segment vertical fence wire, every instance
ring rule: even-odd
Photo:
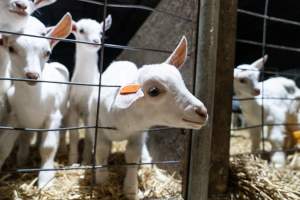
[[[261,89],[261,93],[260,97],[242,98],[233,98],[233,101],[259,101],[261,104],[261,124],[253,125],[247,125],[243,127],[232,128],[231,130],[234,131],[248,130],[253,129],[260,128],[261,145],[261,149],[257,152],[251,152],[252,154],[261,155],[268,153],[279,152],[281,151],[286,152],[292,152],[300,150],[296,147],[287,149],[276,149],[266,150],[266,144],[265,131],[273,126],[299,126],[300,124],[299,122],[294,123],[290,123],[286,121],[277,123],[268,123],[264,118],[266,113],[265,106],[267,100],[278,101],[299,101],[298,97],[278,97],[266,95],[266,89],[264,83],[265,79],[270,76],[273,77],[280,77],[280,76],[292,78],[295,81],[300,75],[296,73],[281,71],[277,68],[271,68],[265,69],[265,61],[264,59],[263,66],[260,71]],[[272,16],[269,16],[270,5],[272,1],[268,0],[265,0],[263,14],[257,13],[253,11],[249,11],[245,9],[238,9],[238,13],[241,15],[247,15],[259,19],[263,19],[262,41],[260,42],[249,40],[250,39],[237,38],[236,42],[242,44],[257,46],[261,47],[261,56],[263,57],[267,54],[267,50],[271,49],[283,51],[287,51],[295,53],[299,53],[300,48],[283,45],[272,44],[268,43],[267,39],[268,33],[268,22],[275,22],[292,26],[298,27],[300,26],[300,22],[293,20],[289,20],[276,17]],[[246,69],[250,71],[252,69]]]
[[[90,199],[94,199],[94,192],[96,184],[96,171],[104,169],[107,170],[110,166],[109,164],[105,165],[97,165],[96,159],[97,153],[97,147],[98,137],[100,129],[116,129],[113,127],[102,127],[100,121],[101,105],[100,107],[101,97],[101,93],[102,87],[121,87],[116,85],[111,86],[109,85],[102,85],[102,73],[104,68],[105,48],[115,48],[127,50],[153,52],[167,54],[171,53],[171,51],[163,49],[151,49],[111,44],[107,44],[105,41],[106,30],[105,29],[105,20],[107,13],[107,7],[115,7],[130,9],[130,8],[147,10],[151,12],[157,12],[172,16],[178,20],[183,20],[192,25],[192,37],[198,30],[199,22],[195,27],[195,16],[198,16],[200,8],[199,2],[195,0],[195,5],[199,7],[194,11],[192,20],[178,15],[163,11],[146,7],[140,7],[132,5],[109,4],[108,0],[104,0],[104,2],[100,2],[89,0],[78,0],[97,5],[103,6],[103,13],[102,17],[103,25],[103,35],[101,39],[101,47],[99,63],[100,73],[98,84],[75,83],[71,82],[60,82],[40,80],[33,80],[21,78],[10,78],[0,77],[0,80],[23,81],[25,85],[25,81],[34,82],[58,84],[74,85],[90,87],[98,87],[97,108],[95,126],[70,127],[53,129],[36,129],[25,127],[12,127],[0,126],[0,130],[5,129],[20,131],[32,132],[32,131],[40,133],[46,131],[76,130],[83,129],[94,129],[94,136],[92,156],[92,166],[68,167],[61,167],[53,169],[27,168],[29,169],[13,169],[1,171],[0,174],[7,173],[30,173],[44,171],[74,170],[87,170],[91,171],[92,177],[90,189],[91,189],[90,195]],[[56,39],[60,41],[74,43],[82,43],[88,45],[93,43],[82,41],[69,39],[55,38],[51,38],[43,36],[31,35],[0,30],[0,33],[7,34],[31,37],[49,39]],[[153,164],[178,165],[179,161],[170,160],[172,161],[161,161],[149,163],[130,163],[117,165],[113,165],[116,167],[125,166],[139,166]],[[145,130],[147,131],[158,131],[172,128],[157,128],[155,129]],[[190,158],[191,146],[189,144],[188,148],[189,154]],[[196,50],[192,52],[196,54],[192,58],[197,56]],[[186,170],[190,169],[189,162]],[[195,91],[195,80],[194,82],[193,88]],[[195,59],[194,61],[194,67],[196,64]],[[191,144],[191,141],[188,142]]]
[[[267,20],[269,5],[269,0],[265,0],[264,17],[265,15],[264,21],[263,19],[263,24],[262,43],[262,51],[263,65],[261,71],[262,72],[261,75],[262,81],[261,94],[262,98],[261,99],[261,125],[262,123],[261,130],[262,148],[263,153],[265,153],[265,128],[264,123],[265,125],[265,118],[264,120],[265,115],[264,96],[265,96],[264,85],[264,81],[265,73],[264,75],[265,66],[265,62],[264,57],[266,53],[266,49],[267,31]]]
[[[104,45],[101,49],[100,55],[100,59],[99,64],[100,62],[99,75],[99,80],[98,95],[97,100],[96,123],[95,121],[96,126],[95,131],[93,148],[92,157],[92,163],[93,167],[92,170],[92,174],[91,199],[93,199],[93,191],[96,184],[96,168],[97,162],[96,164],[97,149],[98,133],[98,129],[100,118],[101,106],[100,108],[101,95],[102,75],[104,67],[105,47]],[[106,29],[105,28],[106,24],[107,6],[107,0],[104,0],[103,11],[102,20],[103,24],[102,31],[103,34],[101,40],[101,44],[105,44]]]

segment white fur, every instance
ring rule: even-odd
[[[0,80],[0,120],[2,123],[3,117],[4,119],[8,111],[7,95],[7,91],[11,85],[11,81],[7,80]],[[1,46],[0,47],[0,77],[3,78],[10,78],[10,61],[7,53],[5,49]]]
[[[289,112],[291,104],[291,100],[283,100],[286,98],[294,98],[295,94],[298,89],[294,81],[283,77],[279,77],[271,78],[262,82],[259,82],[259,70],[262,68],[267,58],[266,56],[249,65],[246,64],[238,66],[234,71],[234,90],[237,97],[241,99],[246,98],[258,98],[254,100],[240,101],[242,112],[249,127],[250,126],[262,125],[262,108],[264,113],[263,120],[264,124],[284,124],[288,123],[287,118],[286,118]],[[285,142],[287,138],[287,131],[285,126],[269,126],[266,137],[271,142],[273,150],[283,150]],[[249,128],[252,142],[252,152],[258,151],[261,138],[261,128]],[[272,155],[271,160],[278,168],[285,164],[285,154],[279,152]],[[282,100],[278,99],[267,99],[270,98],[282,98]],[[266,98],[262,101],[262,97]]]
[[[39,8],[53,3],[57,0],[46,0],[40,1],[34,0],[36,1],[26,0],[1,0],[0,3],[0,30],[10,31],[15,32],[21,32],[24,27],[29,17],[33,12]],[[17,5],[21,5],[23,8],[18,7]]]
[[[101,43],[103,28],[103,23],[98,23],[97,21],[89,19],[83,19],[77,22],[73,22],[73,33],[77,40],[95,43],[95,45],[91,45],[76,43],[76,53],[75,68],[74,73],[72,78],[72,82],[77,82],[89,84],[98,84],[99,80],[98,59],[98,51],[101,47],[99,44]],[[69,104],[70,102],[69,110],[66,121],[68,127],[75,127],[79,126],[79,120],[82,119],[84,123],[84,125],[88,126],[87,120],[89,115],[88,106],[88,102],[93,90],[93,87],[81,86],[72,86],[70,90]],[[78,130],[71,130],[70,133],[70,141],[69,164],[73,164],[78,162],[78,139],[79,135]],[[90,157],[91,153],[89,150],[91,149],[91,145],[89,141],[85,140],[84,163],[90,163]],[[110,15],[106,19],[106,26],[105,30],[107,30],[111,27],[112,19]]]
[[[54,129],[59,128],[63,114],[61,111],[65,106],[67,99],[68,87],[62,84],[42,83],[37,83],[34,85],[30,85],[24,82],[15,82],[13,87],[9,89],[9,102],[12,108],[8,121],[8,125],[15,127],[24,127],[40,129],[42,128],[49,129]],[[68,81],[69,76],[66,68],[62,65],[58,63],[47,63],[48,57],[44,54],[51,49],[50,42],[46,39],[35,38],[22,36],[17,38],[10,36],[5,39],[5,47],[15,49],[10,53],[12,77],[19,78],[25,78],[27,73],[38,73],[40,80],[57,81]],[[42,133],[42,140],[40,148],[41,162],[41,169],[47,169],[54,168],[54,158],[58,147],[59,139],[59,133],[56,131]],[[10,131],[5,131],[1,133],[0,146],[0,169],[5,160],[10,153],[16,140],[21,132],[10,133]],[[31,16],[28,21],[28,26],[25,27],[24,33],[28,34],[41,35],[46,33],[47,29],[40,21]],[[41,171],[39,174],[39,187],[45,186],[54,176],[55,172],[46,172]]]
[[[151,65],[146,65],[138,69],[134,63],[123,61],[112,63],[102,75],[102,85],[117,85],[124,86],[134,83],[140,84],[142,88],[134,94],[120,95],[120,88],[102,87],[101,94],[99,124],[101,126],[118,128],[115,130],[99,129],[98,139],[96,149],[96,161],[97,165],[105,165],[110,151],[112,141],[129,140],[125,154],[127,163],[151,162],[151,158],[145,145],[147,134],[144,130],[156,125],[184,128],[200,129],[206,123],[207,115],[201,116],[195,112],[198,108],[206,114],[206,109],[201,101],[196,98],[187,90],[180,73],[174,66],[166,63]],[[126,196],[130,199],[138,200],[137,166],[128,166],[123,189]],[[96,113],[98,101],[98,89],[94,88],[92,96],[89,105],[89,123],[94,124],[96,120]],[[101,184],[107,179],[108,173],[104,170],[98,170],[96,177],[97,183]],[[160,88],[161,93],[155,97],[149,97],[148,91],[154,87]],[[88,130],[90,139],[94,141],[94,130]],[[184,119],[195,122],[193,123],[184,121]]]
[[[0,30],[15,32],[21,32],[26,24],[29,17],[35,10],[44,6],[54,3],[57,0],[43,0],[38,2],[29,0],[0,0]],[[11,85],[11,81],[6,80],[6,81],[0,80],[0,108],[1,112],[0,117],[0,122],[4,118],[8,111],[7,98],[6,93]],[[0,78],[10,78],[10,61],[7,53],[5,49],[0,45]],[[27,9],[22,9],[17,7],[18,4],[23,6]],[[2,39],[1,32],[0,34],[0,40]],[[19,14],[15,12],[20,12]]]

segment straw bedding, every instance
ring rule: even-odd
[[[236,200],[300,200],[300,154],[298,153],[288,156],[288,164],[285,168],[279,169],[275,168],[266,161],[253,155],[247,154],[242,155],[241,153],[250,153],[250,142],[248,133],[235,133],[235,134],[231,141],[231,152],[233,155],[230,161],[230,176],[229,180],[230,194],[231,199]],[[267,150],[271,146],[267,144]]]
[[[80,200],[91,199],[92,194],[92,199],[111,200],[126,200],[122,192],[122,184],[125,174],[125,167],[116,166],[109,169],[110,175],[109,180],[105,185],[95,186],[93,191],[91,194],[91,185],[92,175],[91,170],[80,170],[58,171],[51,187],[47,187],[40,190],[36,188],[37,177],[37,173],[14,174],[0,175],[0,199],[4,200]],[[170,174],[163,170],[159,169],[155,166],[144,166],[139,169],[138,175],[139,181],[139,196],[143,199],[165,199],[180,200],[182,199],[181,194],[182,185],[180,176],[177,174]],[[124,151],[124,144],[115,144],[109,163],[112,164],[120,164],[124,163],[124,154],[119,151]],[[56,167],[64,167],[63,163],[66,163],[65,157],[60,156],[56,165]],[[6,166],[6,168],[13,167],[14,159],[11,159]],[[34,166],[38,166],[38,161],[34,161]],[[34,160],[37,160],[38,155],[34,156]]]
[[[230,199],[235,200],[300,200],[300,154],[290,155],[288,159],[288,166],[282,169],[276,169],[260,158],[250,154],[250,143],[249,136],[246,132],[234,133],[231,141],[231,154],[230,167],[229,190]],[[64,199],[71,200],[81,200],[90,199],[92,194],[92,199],[111,200],[126,200],[122,192],[122,183],[125,173],[125,167],[116,166],[109,169],[110,177],[105,185],[95,186],[91,194],[91,180],[92,178],[90,170],[81,170],[59,171],[53,181],[53,186],[39,190],[36,188],[37,174],[9,174],[0,176],[0,200],[60,200]],[[182,188],[181,177],[177,174],[171,174],[154,166],[144,166],[139,169],[138,175],[139,181],[139,194],[142,199],[157,199],[162,200],[166,199],[173,200],[182,200],[181,193]],[[123,153],[125,149],[126,143],[121,144],[114,144],[114,148],[109,163],[114,164],[121,164],[125,162]],[[65,156],[58,158],[57,167],[63,167],[66,162]],[[38,155],[33,157],[31,165],[38,166]],[[6,166],[6,168],[14,168],[14,158]],[[271,147],[267,144],[267,148]]]

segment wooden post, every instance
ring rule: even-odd
[[[232,106],[233,70],[234,66],[235,50],[236,25],[237,13],[237,0],[228,0],[224,1],[220,0],[220,5],[219,26],[218,39],[217,63],[216,72],[215,91],[214,112],[212,138],[210,178],[209,189],[209,197],[212,199],[220,199],[226,195],[227,191],[229,164],[230,129]]]
[[[197,52],[195,74],[195,94],[207,107],[209,115],[209,124],[199,131],[193,131],[192,135],[191,148],[188,186],[188,191],[185,197],[189,200],[208,200],[208,191],[211,148],[211,137],[213,129],[214,110],[215,82],[216,78],[217,52],[218,32],[220,0],[200,0],[199,12],[197,43]]]
[[[236,15],[236,0],[201,0],[199,16],[199,24],[197,52],[197,65],[195,75],[195,88],[196,96],[205,103],[209,112],[209,124],[200,131],[194,131],[192,137],[192,146],[191,150],[187,199],[192,200],[205,200],[210,197],[214,199],[227,193],[227,184],[229,160],[229,151],[230,131],[233,70],[235,49]]]

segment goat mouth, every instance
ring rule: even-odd
[[[184,119],[181,119],[185,122],[187,122],[198,126],[202,126],[206,123],[204,122],[198,121],[194,121],[182,118]]]
[[[31,86],[34,86],[38,83],[35,81],[27,81],[26,83]],[[34,80],[33,78],[32,80]]]
[[[9,8],[9,12],[16,14],[20,16],[25,17],[29,15],[25,10],[10,9]]]

